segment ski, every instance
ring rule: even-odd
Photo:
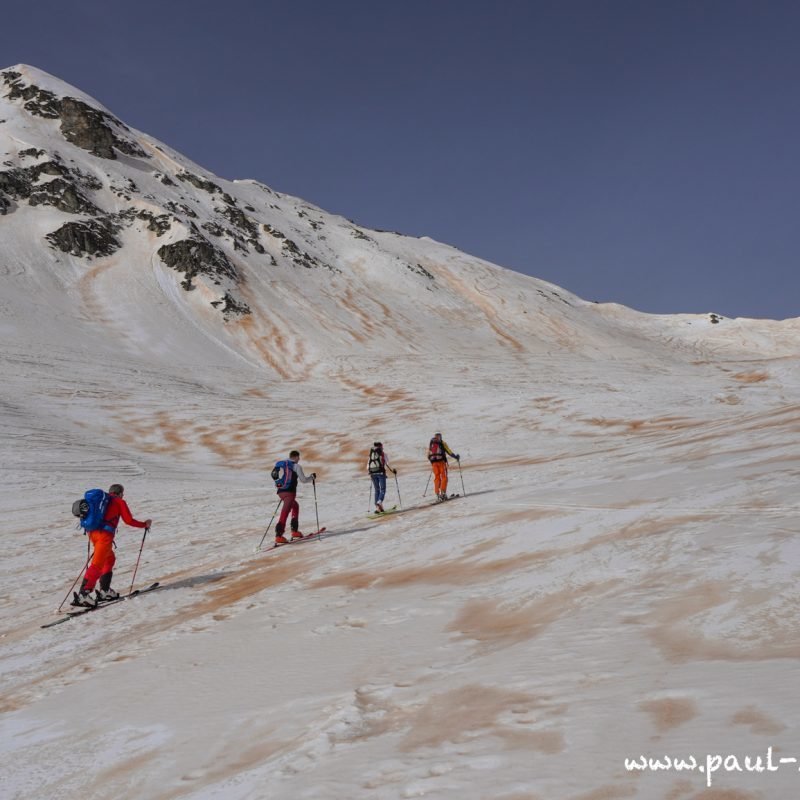
[[[139,589],[110,601],[102,602],[90,607],[78,607],[73,611],[67,611],[65,616],[53,621],[40,626],[42,628],[47,628],[64,623],[71,619],[123,601],[153,590],[159,587],[160,583],[156,582],[143,589]]]
[[[436,505],[462,496],[458,493],[449,495],[446,499],[435,499],[430,505]]]
[[[388,509],[387,509],[382,512],[375,511],[367,514],[367,518],[373,519],[378,518],[394,513],[398,511],[398,506],[394,506]]]
[[[321,535],[327,531],[327,527],[321,527],[318,531],[304,535],[302,539],[291,539],[287,542],[283,543],[275,543],[271,549],[275,549],[289,545],[305,542],[315,537],[321,539]]]

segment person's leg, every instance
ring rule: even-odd
[[[102,571],[99,580],[99,587],[104,593],[108,593],[111,588],[111,583],[113,575],[113,569],[116,559],[113,547],[113,539],[112,541],[112,545],[108,552],[108,555],[102,567]]]
[[[88,534],[94,549],[91,561],[86,571],[81,588],[81,592],[89,592],[93,591],[98,580],[104,573],[110,571],[109,562],[112,568],[115,560],[113,549],[113,534],[102,531],[93,531]]]
[[[290,525],[293,533],[299,531],[299,512],[300,508],[295,495],[293,495],[291,504],[290,508],[291,512],[291,520]]]
[[[386,476],[382,474],[377,475],[376,501],[382,505],[385,497],[386,491]]]
[[[448,481],[448,467],[447,462],[441,462],[442,468],[441,490],[445,497],[447,493]]]
[[[371,474],[371,478],[373,487],[374,501],[375,505],[378,506],[380,502],[379,498],[380,492],[380,483],[378,474]]]
[[[281,511],[278,522],[275,529],[276,537],[284,534],[286,522],[294,502],[295,494],[291,492],[279,492],[278,495],[282,503]]]
[[[441,486],[444,473],[443,466],[444,468],[444,462],[436,461],[432,463],[432,467],[434,482],[434,493],[438,496],[440,495],[442,490]]]

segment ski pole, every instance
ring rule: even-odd
[[[427,482],[426,483],[425,492],[424,490],[423,497],[425,497],[427,493],[427,489],[430,482],[431,476],[432,473],[429,473]]]
[[[402,502],[400,494],[399,485],[399,483],[396,470],[395,470],[394,474],[395,478],[398,497],[400,507],[402,510]]]
[[[467,496],[464,485],[463,476],[463,475],[460,464],[460,459],[456,459],[459,467],[460,478],[461,476],[462,490],[463,496]]]
[[[91,555],[88,555],[86,562],[80,573],[79,573],[69,590],[67,594],[60,604],[57,610],[60,612],[64,604],[67,600],[74,589],[78,581],[85,572],[88,567],[89,563],[91,559]],[[89,549],[89,544],[87,541],[87,554]]]
[[[314,495],[315,506],[315,510],[317,526],[317,533],[319,534],[320,530],[320,526],[319,521],[317,500],[316,489],[316,478],[312,479],[312,484]]]
[[[129,594],[133,592],[133,587],[141,556],[143,549],[146,536],[149,530],[149,527],[145,527],[139,552],[133,575],[131,586],[129,592]]]
[[[372,488],[372,481],[370,477],[370,485],[368,501],[368,506],[367,513],[369,513],[371,508]]]
[[[270,521],[259,543],[255,549],[255,553],[259,551],[263,542],[267,535],[277,512],[278,508],[282,501],[279,499],[274,512]]]

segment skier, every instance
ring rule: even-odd
[[[90,563],[85,572],[80,591],[76,593],[73,605],[91,607],[102,601],[112,600],[119,597],[119,593],[111,588],[115,558],[113,550],[114,537],[121,518],[125,524],[138,528],[150,528],[152,520],[139,521],[134,519],[126,502],[123,498],[125,488],[119,484],[112,484],[107,492],[110,497],[103,519],[102,529],[93,530],[87,532],[94,549]],[[99,587],[94,598],[91,594],[99,579]]]
[[[368,471],[371,477],[374,489],[376,513],[384,513],[383,501],[385,497],[386,489],[386,473],[387,467],[393,474],[397,475],[397,470],[390,466],[383,450],[383,446],[381,442],[374,442],[372,449],[370,451],[368,463]]]
[[[448,470],[447,454],[459,461],[461,456],[452,452],[442,438],[442,434],[438,431],[430,441],[427,456],[431,464],[434,480],[434,490],[438,500],[443,501],[447,499]]]
[[[307,477],[299,463],[300,454],[297,450],[291,451],[287,460],[278,461],[272,471],[272,476],[275,481],[277,493],[283,504],[278,522],[275,529],[276,535],[275,544],[284,544],[288,542],[284,536],[286,521],[291,512],[290,526],[292,533],[291,539],[302,539],[303,535],[299,530],[299,505],[296,499],[297,486],[298,480],[304,483],[314,482],[316,478],[316,472]]]

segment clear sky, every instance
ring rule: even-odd
[[[224,178],[254,178],[367,226],[432,237],[495,263],[554,282],[589,300],[614,301],[652,312],[716,312],[727,316],[800,317],[800,3],[780,0],[630,0],[326,0],[39,0],[3,5],[0,23],[0,67],[26,62],[61,78],[100,100],[125,122],[160,139]]]

